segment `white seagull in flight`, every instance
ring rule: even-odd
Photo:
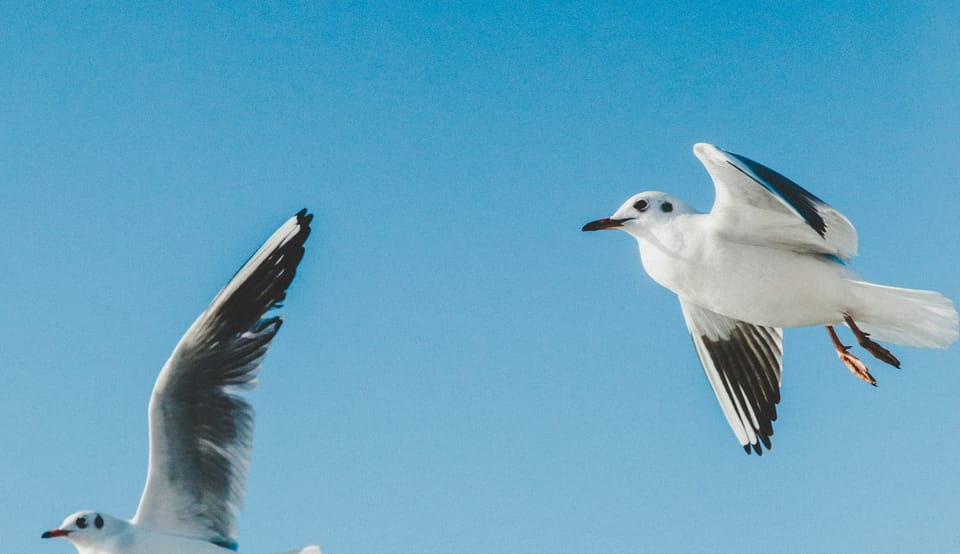
[[[268,311],[280,305],[302,259],[313,216],[304,209],[284,223],[240,269],[188,329],[161,370],[153,390],[149,405],[149,462],[147,479],[137,512],[129,521],[95,511],[81,511],[68,516],[58,528],[43,533],[42,538],[62,537],[72,542],[80,554],[228,554],[237,550],[235,516],[242,501],[254,423],[253,407],[237,392],[254,387],[262,359],[283,321],[278,315],[265,316]],[[294,552],[305,554],[319,554],[319,547],[311,546]]]
[[[685,203],[663,192],[644,192],[631,197],[612,216],[587,223],[581,230],[621,229],[636,238],[644,270],[658,283],[678,295],[684,319],[707,377],[731,428],[747,454],[771,448],[772,422],[776,420],[782,364],[782,327],[825,325],[840,360],[859,378],[876,385],[865,365],[840,342],[833,327],[844,323],[864,349],[881,361],[899,368],[899,360],[869,337],[901,345],[945,348],[958,339],[958,316],[951,301],[937,292],[889,287],[864,281],[845,265],[857,250],[857,233],[845,216],[783,175],[747,158],[701,142],[692,149],[713,179],[717,197],[710,213],[699,213]]]

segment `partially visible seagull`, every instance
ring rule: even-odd
[[[43,533],[42,538],[62,537],[72,542],[80,554],[226,554],[237,549],[235,519],[242,500],[254,425],[253,407],[237,392],[254,387],[260,364],[283,319],[266,313],[282,303],[302,256],[313,216],[304,209],[284,223],[238,271],[185,333],[160,372],[149,403],[149,464],[146,484],[135,516],[129,520],[119,519],[98,511],[81,511],[68,516],[58,528]],[[319,547],[311,546],[293,552],[300,554],[320,554]]]
[[[643,268],[659,284],[677,294],[684,319],[705,372],[730,427],[747,454],[771,449],[772,422],[776,420],[782,362],[782,328],[824,325],[841,361],[858,377],[876,386],[866,366],[841,343],[833,326],[845,323],[861,346],[879,360],[899,368],[899,360],[870,337],[900,345],[945,348],[958,339],[958,316],[952,302],[937,292],[889,287],[864,281],[845,265],[857,250],[857,233],[845,216],[783,175],[750,159],[701,142],[692,149],[712,177],[717,195],[711,213],[701,213],[664,192],[644,192],[631,197],[612,216],[587,223],[581,231],[620,229],[637,239]]]

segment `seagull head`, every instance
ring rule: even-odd
[[[44,532],[41,537],[45,539],[49,538],[62,537],[70,541],[77,547],[96,545],[116,534],[125,523],[108,515],[93,511],[82,511],[69,515],[58,528]]]
[[[635,236],[640,236],[645,230],[683,214],[694,213],[692,209],[685,203],[665,193],[656,191],[649,191],[634,195],[620,206],[612,216],[587,223],[582,228],[583,232],[611,229],[617,229],[625,231]]]

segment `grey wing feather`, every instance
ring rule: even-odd
[[[235,517],[242,501],[254,423],[253,407],[237,393],[254,385],[260,363],[282,322],[278,316],[264,317],[267,312],[282,302],[304,252],[303,244],[310,232],[311,215],[302,210],[277,230],[224,287],[181,339],[158,377],[150,402],[150,456],[147,482],[133,522],[168,532],[210,540],[218,544],[230,544],[236,539]]]
[[[752,450],[762,456],[762,447],[771,448],[770,438],[773,434],[773,423],[777,418],[776,406],[780,400],[780,381],[782,366],[782,329],[754,325],[726,317],[681,299],[681,306],[683,314],[705,373],[727,421],[741,445],[749,455]]]

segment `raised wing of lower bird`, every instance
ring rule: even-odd
[[[149,405],[149,465],[146,485],[133,523],[168,533],[204,539],[234,549],[236,513],[242,501],[254,420],[253,408],[237,393],[254,385],[259,367],[272,339],[282,324],[280,316],[267,316],[267,312],[282,302],[304,252],[303,245],[309,234],[312,215],[302,210],[283,224],[241,268],[199,316],[179,342],[158,376]]]

